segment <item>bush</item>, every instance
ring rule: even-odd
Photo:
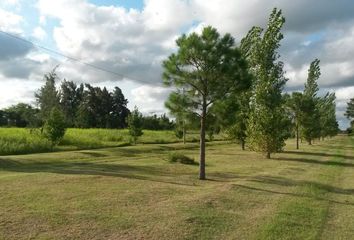
[[[169,162],[174,163],[178,163],[192,165],[198,165],[198,163],[194,161],[195,160],[191,158],[180,153],[172,152],[168,157]]]
[[[129,134],[130,134],[134,143],[135,144],[136,144],[138,137],[142,136],[143,135],[142,126],[143,122],[142,119],[142,114],[139,112],[137,107],[134,108],[134,109],[128,117],[127,121],[128,123]]]

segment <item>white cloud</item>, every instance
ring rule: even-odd
[[[1,98],[0,105],[0,109],[21,102],[32,104],[34,103],[34,94],[36,90],[40,87],[40,83],[38,82],[32,81],[28,81],[24,82],[22,79],[14,79],[10,80],[5,78],[5,77],[0,75],[0,84],[1,82],[0,93]]]
[[[147,85],[142,85],[142,86],[132,89],[131,92],[134,102],[138,105],[140,110],[144,113],[159,112],[163,112],[164,110],[164,102],[166,98],[171,91],[172,90],[167,88],[161,87],[155,87]]]
[[[46,32],[45,31],[42,27],[38,27],[34,28],[32,35],[34,37],[39,40],[44,40],[47,36]]]
[[[354,98],[354,84],[353,82],[353,86],[350,87],[340,88],[335,91],[336,96],[338,100],[350,101],[349,100],[349,99]]]
[[[20,25],[23,21],[23,17],[14,13],[7,11],[4,10],[0,8],[0,30],[8,32],[21,33],[22,31]]]

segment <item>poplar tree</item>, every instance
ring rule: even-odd
[[[310,65],[308,72],[308,76],[303,95],[303,108],[302,112],[303,112],[301,123],[302,135],[310,146],[312,143],[313,139],[320,136],[321,129],[319,122],[320,117],[319,106],[319,99],[317,96],[318,90],[319,90],[317,82],[321,74],[319,64],[321,60],[315,59]]]
[[[351,127],[354,131],[354,98],[351,98],[347,104],[347,108],[345,114],[346,117],[350,120],[351,120]]]
[[[248,143],[251,149],[257,151],[265,153],[267,158],[270,158],[271,153],[281,151],[285,144],[285,140],[288,136],[288,121],[283,104],[284,100],[282,96],[282,90],[287,80],[284,76],[283,63],[279,60],[280,56],[278,52],[283,35],[281,29],[286,20],[282,15],[282,11],[274,8],[270,16],[267,28],[264,30],[259,27],[253,27],[242,41],[241,48],[249,60],[254,79],[251,98],[250,99],[250,110],[247,128]]]

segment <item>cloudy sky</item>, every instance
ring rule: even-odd
[[[286,21],[284,32],[285,37],[279,50],[289,79],[286,91],[302,90],[306,79],[308,66],[316,58],[320,58],[322,75],[319,81],[321,92],[334,91],[337,97],[337,118],[342,128],[347,128],[348,122],[343,115],[348,99],[354,97],[354,0],[250,0],[246,1],[238,0],[60,0],[0,0],[0,30],[20,36],[37,44],[120,74],[125,77],[105,73],[57,55],[0,33],[0,109],[19,102],[34,103],[34,93],[43,83],[43,74],[60,64],[58,71],[60,77],[77,82],[87,82],[97,86],[120,87],[129,101],[130,109],[136,104],[143,113],[161,113],[166,111],[163,106],[169,91],[161,85],[161,61],[176,50],[175,39],[181,34],[200,30],[203,26],[212,25],[223,33],[229,32],[239,41],[253,25],[265,27],[269,15],[273,7],[282,8]]]

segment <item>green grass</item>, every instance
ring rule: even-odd
[[[22,154],[29,153],[34,153],[56,151],[68,150],[89,149],[120,146],[129,145],[132,141],[127,129],[68,129],[62,141],[59,146],[52,149],[51,144],[41,136],[40,131],[37,129],[33,130],[21,128],[0,128],[0,155]],[[144,130],[144,134],[138,140],[138,144],[156,144],[175,143],[183,141],[175,136],[174,131],[160,131]],[[198,142],[198,132],[193,132],[187,135],[187,141],[192,142]],[[220,135],[217,135],[215,140],[222,140],[224,136]]]
[[[219,142],[207,143],[207,181],[197,181],[198,165],[171,164],[167,160],[170,152],[179,153],[198,160],[198,143],[151,144],[90,150],[82,150],[0,157],[0,239],[354,239],[354,140],[344,136],[340,136],[329,140],[318,142],[313,146],[301,146],[301,150],[295,150],[293,141],[289,142],[284,153],[274,155],[272,159],[266,160],[259,154],[247,151],[241,151],[238,145]]]

